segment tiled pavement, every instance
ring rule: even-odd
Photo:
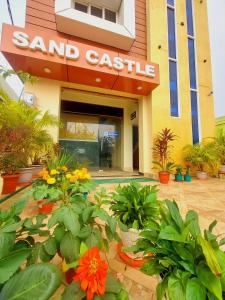
[[[196,210],[199,214],[200,223],[202,228],[206,228],[212,221],[216,219],[219,221],[215,232],[218,234],[225,234],[225,179],[209,179],[205,181],[192,180],[194,181],[190,183],[178,183],[172,182],[167,185],[159,185],[159,199],[172,199],[176,200],[184,215],[188,210],[192,209]],[[138,270],[125,265],[118,256],[116,252],[116,244],[112,242],[110,249],[107,259],[108,259],[112,271],[118,273],[118,276],[123,280],[124,284],[129,292],[130,298],[132,300],[136,300],[140,299],[145,300],[155,300],[155,289],[157,282],[157,278],[149,277],[144,275]],[[30,216],[38,211],[35,203],[29,202],[23,215],[23,217]],[[10,199],[0,205],[1,208],[6,208],[20,197],[21,197],[24,192],[23,190],[22,192]],[[113,191],[115,185],[102,185],[97,188],[104,187],[108,189],[108,191]],[[151,183],[144,183],[147,184],[156,184],[153,182]]]

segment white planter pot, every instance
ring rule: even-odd
[[[204,180],[208,178],[208,174],[206,172],[202,172],[200,171],[196,173],[197,178],[201,180]]]
[[[43,170],[44,166],[45,165],[32,165],[32,175],[34,176],[38,176],[39,173]]]
[[[139,239],[139,235],[140,231],[133,229],[129,229],[128,232],[120,231],[120,236],[122,241],[123,247],[130,247],[134,245],[135,245],[136,241]],[[126,252],[126,255],[133,259],[142,259],[143,257],[143,252],[134,253],[130,252]]]
[[[225,165],[221,165],[220,170],[221,172],[225,172]]]
[[[20,175],[18,183],[20,184],[29,183],[32,181],[32,167],[27,167],[29,168],[21,168],[19,171]]]

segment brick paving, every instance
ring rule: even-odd
[[[159,184],[159,199],[172,199],[176,200],[181,210],[182,214],[184,214],[191,209],[196,210],[199,214],[199,218],[202,229],[207,227],[212,221],[216,219],[219,221],[215,232],[225,236],[225,178],[220,179],[209,179],[204,181],[194,180],[190,183],[181,183],[171,182],[167,185],[163,185]],[[112,243],[107,257],[110,267],[114,273],[118,273],[128,291],[131,300],[140,300],[138,299],[147,300],[155,300],[155,289],[157,282],[157,277],[149,277],[143,274],[137,269],[125,265],[125,264],[118,256],[116,250],[116,243]],[[22,217],[29,217],[37,213],[37,208],[36,203],[30,201],[27,205]],[[16,201],[24,194],[24,190],[18,194],[0,205],[1,208],[6,208]],[[114,191],[115,185],[113,184],[98,185],[98,190],[102,187],[106,188],[109,191]],[[145,184],[156,185],[155,181],[148,183],[142,183]],[[89,195],[91,201],[93,198],[93,194]],[[60,262],[57,258],[57,263],[61,263]]]

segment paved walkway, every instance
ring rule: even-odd
[[[205,181],[192,180],[194,181],[190,183],[178,183],[172,182],[168,185],[159,185],[159,199],[172,199],[176,200],[184,215],[190,209],[196,210],[199,214],[200,222],[202,229],[207,227],[212,221],[216,219],[219,221],[215,232],[218,234],[225,234],[225,179],[209,179]],[[155,300],[155,289],[157,282],[157,278],[149,277],[143,274],[138,270],[125,265],[116,254],[116,244],[112,242],[108,256],[109,263],[112,270],[119,274],[129,292],[130,300]],[[38,211],[35,203],[29,203],[24,213],[24,217],[30,216]],[[18,198],[23,192],[19,195],[1,204],[0,207],[5,208],[18,199]],[[100,185],[98,189],[102,187],[106,188],[110,191],[113,191],[115,186],[113,183],[109,185]],[[152,182],[153,183],[142,183],[145,184],[149,184],[153,185],[156,183]]]

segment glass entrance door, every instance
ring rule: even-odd
[[[60,131],[60,142],[61,146],[75,157],[79,163],[86,165],[90,168],[96,170],[118,169],[121,168],[121,118],[105,116],[96,116],[80,114],[62,113],[61,118],[64,126]]]

